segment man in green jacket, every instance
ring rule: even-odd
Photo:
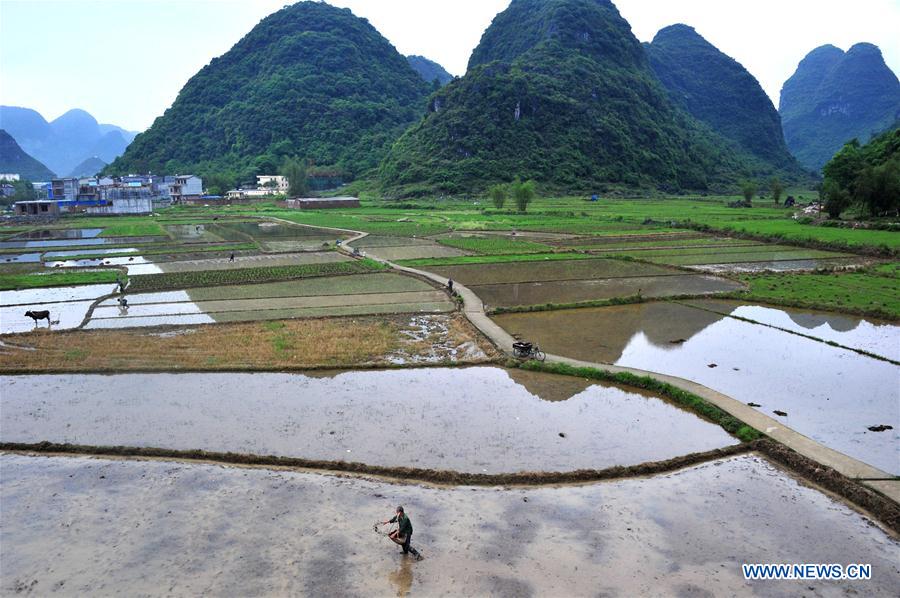
[[[418,559],[422,558],[418,551],[410,546],[413,529],[410,519],[405,513],[403,506],[398,506],[394,517],[387,521],[382,522],[381,524],[398,523],[398,529],[390,533],[388,537],[394,542],[402,547],[404,553],[411,553]]]

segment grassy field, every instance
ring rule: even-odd
[[[55,271],[20,273],[8,273],[0,272],[0,290],[11,290],[60,286],[70,286],[91,284],[114,283],[123,275],[118,271],[108,270],[100,271]]]
[[[101,237],[131,237],[154,236],[167,236],[165,231],[157,222],[149,221],[141,222],[117,223],[105,226],[100,234]]]
[[[455,347],[479,337],[462,315],[445,316],[446,331],[423,342],[412,341],[406,332],[410,327],[409,316],[347,317],[323,319],[230,323],[185,327],[182,334],[162,335],[157,331],[138,329],[91,331],[85,330],[51,333],[41,330],[17,336],[0,356],[0,371],[9,372],[85,371],[272,370],[323,368],[384,367],[391,365],[390,356],[398,350],[411,359],[416,356],[428,357],[432,354],[435,342]],[[487,356],[496,354],[484,341],[476,340]],[[458,356],[456,362],[467,362],[466,357]],[[472,361],[485,361],[484,357]]]
[[[900,277],[873,272],[842,272],[838,273],[792,273],[740,275],[740,279],[750,287],[748,291],[736,294],[737,297],[790,306],[841,311],[864,314],[894,320],[900,320]],[[896,272],[898,264],[891,264]]]

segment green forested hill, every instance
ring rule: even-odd
[[[404,57],[365,20],[356,17],[348,10],[317,2],[298,2],[265,18],[223,56],[216,58],[188,81],[171,107],[146,132],[138,136],[123,155],[109,166],[106,172],[230,172],[243,179],[258,173],[274,173],[285,156],[300,156],[320,166],[335,167],[353,176],[376,166],[398,134],[421,114],[429,87],[409,65]]]
[[[661,29],[650,44],[645,44],[652,68],[673,99],[695,117],[723,136],[734,141],[751,154],[770,164],[773,170],[782,170],[786,176],[803,177],[802,169],[787,149],[778,112],[756,79],[739,63],[720,51],[687,25],[677,24]]]
[[[743,150],[712,132],[673,103],[651,69],[642,46],[632,34],[629,26],[609,0],[513,0],[508,9],[496,17],[471,57],[467,75],[453,81],[431,97],[426,116],[399,139],[381,168],[380,179],[386,195],[407,195],[437,190],[452,193],[481,189],[492,183],[517,177],[532,178],[548,187],[585,190],[606,184],[641,185],[671,190],[698,189],[731,183],[752,173]]]
[[[415,55],[406,56],[409,65],[420,75],[422,79],[428,83],[432,83],[434,80],[438,80],[440,85],[446,85],[453,77],[440,64],[429,59],[423,56]]]
[[[23,151],[12,136],[4,130],[0,128],[0,173],[11,174],[18,174],[23,179],[34,181],[50,181],[55,175],[45,165]]]
[[[900,84],[897,77],[885,63],[878,47],[867,43],[858,43],[845,52],[830,44],[812,50],[799,64],[796,71],[785,83],[782,89],[779,109],[788,147],[804,166],[818,171],[847,142],[855,138],[864,143],[874,135],[889,128],[900,119]]]

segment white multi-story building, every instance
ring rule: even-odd
[[[257,189],[268,189],[271,194],[281,194],[286,195],[289,190],[289,181],[285,176],[277,175],[261,175],[257,177]]]

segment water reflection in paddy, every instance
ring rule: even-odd
[[[520,372],[514,374],[494,366],[462,369],[427,369],[349,372],[310,375],[290,374],[145,374],[57,376],[10,376],[0,379],[4,387],[0,429],[6,442],[52,441],[99,445],[128,445],[296,456],[314,459],[358,461],[370,464],[484,472],[559,471],[636,464],[734,444],[736,440],[717,427],[655,397],[575,379]],[[558,382],[547,401],[534,394]]]
[[[650,303],[637,305],[498,316],[495,320],[508,331],[538,341],[547,352],[590,361],[606,362],[680,376],[713,388],[744,402],[762,405],[758,409],[774,417],[775,409],[786,413],[785,424],[817,441],[891,473],[900,473],[900,370],[898,366],[786,332],[675,303]],[[868,326],[843,338],[838,330],[829,333],[838,343],[868,345],[864,339]],[[879,433],[868,431],[868,426],[887,424],[895,429]],[[802,320],[803,312],[777,309]],[[897,327],[891,326],[886,334],[899,339]],[[872,335],[878,344],[881,335]]]
[[[769,562],[870,563],[874,575],[867,581],[804,581],[801,592],[813,596],[894,596],[900,583],[900,543],[856,511],[752,456],[716,461],[666,475],[579,486],[536,488],[439,488],[306,473],[171,462],[8,455],[0,456],[3,543],[16,549],[5,550],[1,593],[12,596],[21,580],[37,580],[36,588],[61,586],[61,593],[151,595],[160,594],[160,579],[171,595],[260,596],[326,595],[373,596],[403,595],[544,596],[664,596],[797,595],[801,586],[789,581],[744,581],[740,564]],[[411,563],[394,544],[372,531],[372,521],[383,520],[397,504],[404,504],[415,528],[412,542],[427,558]]]

